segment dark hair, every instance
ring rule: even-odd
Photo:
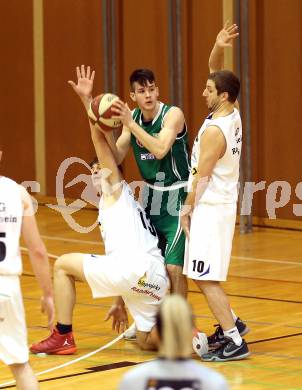
[[[232,72],[228,70],[221,70],[211,73],[208,78],[208,79],[213,81],[217,90],[217,94],[219,95],[224,92],[227,92],[229,96],[228,97],[228,101],[229,101],[233,103],[235,102],[238,96],[240,89],[240,82],[236,75]]]
[[[99,161],[97,157],[93,157],[95,158],[89,163],[90,168],[92,169],[95,164],[99,164]],[[118,165],[118,168],[123,175],[123,169],[122,165]]]
[[[130,76],[129,80],[132,91],[134,90],[134,82],[136,82],[141,85],[144,86],[146,86],[148,82],[151,83],[152,83],[155,81],[155,77],[153,72],[149,69],[135,69]]]
[[[94,165],[99,163],[98,159],[99,158],[95,157],[93,159],[89,164],[90,168],[93,168]]]

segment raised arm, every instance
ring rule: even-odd
[[[84,106],[86,111],[88,111],[90,102],[92,101],[92,93],[95,74],[95,70],[91,72],[91,69],[89,65],[86,70],[85,65],[81,65],[81,67],[78,66],[76,67],[77,83],[73,82],[75,81],[69,80],[68,82],[72,87],[76,94],[78,95],[82,102]]]
[[[104,132],[104,134],[109,146],[110,147],[115,158],[117,164],[120,165],[123,161],[126,156],[130,146],[131,136],[131,132],[124,126],[121,134],[116,141],[114,134],[113,132]]]
[[[101,165],[102,173],[102,178],[105,179],[106,183],[110,184],[110,188],[106,188],[102,184],[102,191],[104,195],[108,195],[119,196],[120,190],[120,186],[114,187],[114,186],[122,181],[122,177],[111,149],[110,148],[103,132],[97,125],[93,125],[90,121],[91,138],[94,145],[95,151],[98,159]]]
[[[30,196],[23,186],[20,186],[21,195],[23,204],[24,212],[22,224],[22,229],[21,233],[28,251],[33,271],[43,292],[42,303],[42,309],[46,311],[48,318],[48,326],[52,328],[54,321],[55,311],[54,307],[53,294],[48,257],[45,246],[40,236],[35,217],[31,199]]]
[[[95,74],[95,71],[91,71],[90,66],[81,65],[81,66],[76,67],[77,83],[71,80],[67,81],[72,87],[74,91],[80,98],[85,108],[86,112],[88,112],[89,106],[92,100],[92,93]],[[129,149],[130,143],[131,134],[128,129],[123,129],[123,130],[119,138],[116,140],[113,133],[104,133],[109,146],[111,149],[116,161],[118,165],[123,161]]]
[[[222,30],[218,33],[217,37],[209,58],[209,67],[210,73],[223,69],[224,65],[224,48],[232,47],[232,41],[240,34],[237,32],[238,28],[236,24],[229,25],[228,20]]]
[[[119,100],[113,104],[114,108],[113,109],[117,114],[116,118],[121,120],[126,128],[130,130],[133,135],[144,145],[144,147],[158,159],[164,158],[171,148],[178,134],[183,131],[185,121],[183,112],[177,107],[172,107],[166,115],[162,128],[157,137],[154,137],[149,134],[134,121],[130,110],[127,104]]]

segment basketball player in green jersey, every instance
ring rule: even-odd
[[[146,183],[144,190],[144,204],[147,215],[155,227],[158,233],[165,240],[164,256],[170,278],[172,292],[178,292],[185,296],[187,288],[186,280],[181,274],[183,263],[185,238],[180,223],[179,214],[180,208],[186,196],[186,184],[188,177],[189,166],[188,157],[187,130],[183,113],[178,107],[167,105],[158,100],[159,92],[153,72],[148,69],[137,69],[130,75],[131,99],[137,104],[137,108],[131,112],[128,106],[121,101],[116,102],[112,109],[122,121],[124,126],[123,131],[115,146],[115,154],[118,160],[122,161],[131,145],[140,172]]]
[[[186,195],[186,184],[189,173],[187,130],[183,112],[178,107],[166,105],[158,100],[159,92],[153,72],[147,69],[139,69],[134,71],[130,77],[131,99],[137,104],[137,108],[131,112],[127,104],[119,100],[112,109],[123,122],[123,131],[115,143],[112,133],[106,133],[106,137],[118,164],[122,163],[131,145],[141,174],[146,183],[144,193],[146,213],[155,227],[159,235],[165,239],[164,255],[171,284],[171,292],[178,292],[186,297],[187,287],[186,277],[182,274],[184,255],[185,237],[180,224],[179,212]],[[77,68],[78,83],[69,82],[81,99],[87,110],[91,99],[91,95],[93,84],[94,72],[90,73],[90,68],[82,66]]]

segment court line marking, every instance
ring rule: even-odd
[[[100,351],[105,349],[112,345],[118,341],[123,337],[124,333],[115,339],[104,346],[98,349],[71,361],[63,364],[35,374],[38,376],[39,375],[57,370],[57,369],[65,367],[77,362],[94,355]],[[253,261],[273,263],[286,264],[302,265],[301,263],[295,262],[291,262],[279,260],[255,258],[250,257],[238,256],[232,256],[232,258],[242,260]],[[81,240],[67,239],[60,238],[57,238],[61,241],[82,242],[89,243],[93,243],[100,244],[99,242],[87,241]],[[11,381],[0,385],[0,389],[1,387],[16,383],[15,381]],[[257,341],[249,342],[252,344],[260,342],[273,341],[269,339],[265,340],[266,339]],[[301,334],[296,334],[288,336],[282,336],[279,338],[294,337],[292,336],[302,335]],[[58,258],[55,255],[49,254],[49,258]],[[27,251],[27,248],[20,248],[23,250]],[[50,239],[58,239],[54,237],[50,237]],[[132,323],[131,328],[135,325]]]
[[[239,260],[252,261],[268,263],[282,264],[295,265],[302,266],[302,258],[300,262],[298,261],[290,261],[282,260],[270,259],[258,258],[243,256],[236,256],[234,255],[230,258]],[[48,240],[61,241],[62,241],[87,244],[104,246],[104,244],[100,241],[94,241],[66,238],[54,236],[41,235],[41,237]]]
[[[227,293],[227,296],[229,296],[241,298],[256,299],[261,300],[265,300],[275,302],[290,303],[297,304],[301,304],[302,302],[302,301],[285,300],[276,298],[262,297],[253,296],[238,294],[233,294]],[[197,290],[188,290],[189,293],[193,293],[202,294],[202,292]],[[281,280],[279,280],[279,282],[284,282]],[[266,279],[260,279],[263,280],[268,280]],[[240,276],[239,278],[241,278]]]
[[[87,244],[104,246],[103,242],[101,240],[97,241],[84,240],[68,238],[53,236],[41,235],[41,236],[43,239],[59,241],[64,241],[78,243],[82,243]]]
[[[124,337],[125,332],[123,332],[123,333],[105,345],[93,351],[79,357],[70,361],[54,367],[45,370],[34,374],[37,376],[39,376],[68,366],[90,357],[103,350],[108,348],[120,340]],[[0,388],[6,386],[15,384],[15,380],[3,383],[0,384]],[[58,256],[53,255],[48,253],[49,258],[57,258]],[[134,322],[127,330],[133,329],[135,325]],[[28,251],[28,249],[23,247],[20,247],[21,251],[22,250]]]
[[[79,357],[70,361],[51,368],[42,371],[34,374],[37,376],[39,376],[47,373],[52,372],[61,368],[63,368],[73,364],[90,357],[103,350],[108,348],[123,338],[125,332],[121,334],[113,340],[101,347],[93,351]],[[15,384],[15,380],[3,383],[0,384],[0,388],[10,385]],[[133,329],[135,325],[134,323],[126,330]]]
[[[298,333],[292,334],[280,336],[278,336],[270,338],[257,340],[247,342],[248,345],[253,344],[261,343],[266,342],[274,341],[282,339],[290,338],[293,337],[302,336],[302,333],[300,332]]]
[[[241,256],[231,256],[231,258],[240,260],[241,259],[247,261],[251,261],[262,262],[280,264],[297,265],[302,266],[302,259],[301,262],[290,261],[282,260],[269,259],[257,258]]]
[[[120,362],[94,367],[89,367],[84,369],[87,371],[84,371],[58,376],[42,379],[38,383],[42,383],[54,381],[65,379],[72,378],[79,376],[87,375],[101,372],[110,371],[120,368],[131,367],[141,363],[133,362],[124,361]],[[98,370],[99,367],[105,369],[102,369]],[[9,387],[4,387],[7,388]]]

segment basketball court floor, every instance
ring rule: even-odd
[[[302,244],[300,231],[255,227],[253,234],[241,235],[236,231],[233,247],[233,254],[228,281],[225,286],[233,308],[238,315],[246,321],[251,331],[246,337],[251,353],[251,357],[243,361],[219,363],[206,363],[209,367],[214,368],[226,377],[232,390],[251,389],[251,390],[272,389],[302,390]],[[76,390],[85,388],[110,390],[116,388],[123,374],[131,366],[155,358],[156,353],[141,352],[133,341],[117,340],[118,335],[111,330],[111,323],[103,321],[113,299],[103,299],[93,300],[88,287],[82,283],[77,283],[77,302],[74,314],[74,331],[78,348],[77,354],[69,356],[30,356],[30,361],[35,373],[45,372],[38,376],[42,389],[71,389]],[[59,213],[41,205],[37,215],[40,229],[49,253],[56,256],[71,252],[103,253],[103,248],[98,229],[88,234],[77,233],[70,229]],[[23,251],[24,273],[21,279],[28,326],[29,343],[45,338],[48,334],[45,317],[39,312],[40,291],[29,264],[28,255]],[[207,333],[211,333],[215,322],[201,294],[190,281],[188,298],[196,315],[196,323],[199,328]],[[84,226],[90,226],[96,219],[97,215],[95,210],[86,209],[74,214],[75,219]],[[0,362],[0,388],[14,388],[10,370]],[[83,356],[96,351],[98,352],[77,360]]]

